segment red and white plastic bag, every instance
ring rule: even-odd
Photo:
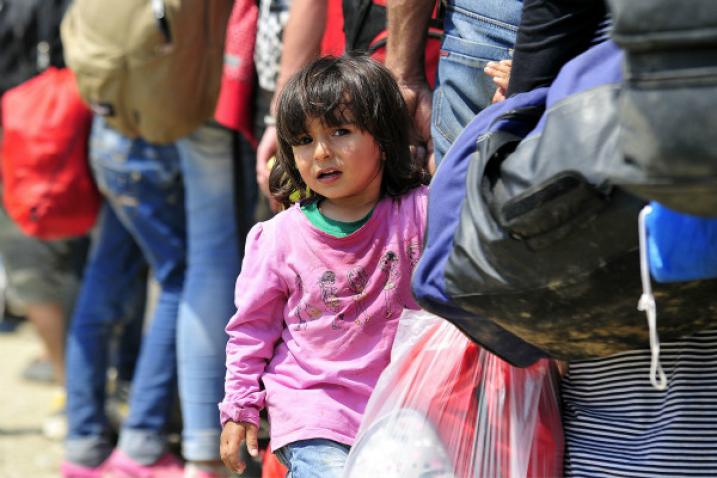
[[[373,477],[492,478],[558,477],[562,475],[563,435],[560,414],[558,373],[554,362],[544,359],[527,368],[516,368],[471,342],[450,323],[427,312],[406,310],[403,314],[392,353],[391,363],[381,376],[367,406],[357,440],[350,453],[344,476],[348,478]]]

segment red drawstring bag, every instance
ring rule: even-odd
[[[95,223],[101,200],[88,166],[87,146],[92,114],[81,100],[72,72],[68,69],[59,69],[51,67],[36,77],[6,92],[2,98],[2,122],[4,133],[2,148],[2,173],[4,185],[3,198],[8,214],[26,234],[42,239],[48,240],[81,235],[87,232]]]

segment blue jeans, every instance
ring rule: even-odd
[[[110,335],[114,326],[122,320],[124,308],[132,301],[140,270],[146,260],[161,288],[152,319],[143,339],[133,379],[129,413],[120,436],[119,447],[138,462],[148,464],[160,457],[165,448],[164,429],[174,394],[176,379],[176,323],[184,279],[186,249],[184,199],[178,155],[174,146],[153,146],[141,140],[131,140],[110,129],[101,119],[95,119],[90,146],[90,157],[98,185],[106,199],[70,328],[67,348],[68,436],[65,455],[69,461],[95,467],[108,453],[107,423],[104,411],[104,392]]]
[[[490,104],[497,87],[483,71],[488,61],[497,61],[511,58],[522,8],[522,0],[448,0],[444,23],[444,37],[442,42],[434,95],[431,133],[433,141],[436,164],[439,164],[445,154],[458,135],[473,117]]]
[[[350,449],[348,445],[325,439],[311,439],[291,443],[275,451],[277,458],[290,470],[286,478],[341,478],[343,473]]]
[[[234,285],[240,269],[242,245],[237,221],[246,213],[253,214],[256,191],[255,181],[237,191],[234,175],[240,172],[254,180],[253,151],[244,143],[242,162],[234,161],[232,133],[215,125],[206,125],[178,143],[185,183],[188,243],[188,267],[184,293],[180,308],[178,331],[179,387],[183,419],[183,457],[192,461],[219,460],[219,436],[221,431],[217,403],[221,401],[224,393],[226,335],[224,330],[229,318],[234,312]],[[237,202],[237,194],[247,195],[245,200]],[[241,210],[237,210],[237,203],[245,205]],[[250,169],[240,170],[235,169],[243,166]]]

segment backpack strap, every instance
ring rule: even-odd
[[[373,4],[372,0],[343,0],[342,4],[344,20],[344,29],[346,41],[346,51],[361,50],[367,50],[369,45],[373,38],[386,28],[386,10],[382,7],[372,8]]]
[[[36,68],[38,73],[43,71],[52,66],[60,67],[64,66],[62,55],[62,46],[59,37],[59,24],[71,0],[36,0],[35,10],[36,26]]]
[[[172,32],[166,14],[166,10],[164,0],[151,0],[152,6],[152,10],[157,23],[158,28],[165,39],[165,43],[170,44],[173,42]]]
[[[47,69],[51,64],[51,45],[54,27],[56,27],[55,17],[56,1],[40,0],[35,3],[45,3],[49,5],[48,9],[53,10],[51,15],[49,11],[44,14],[38,12],[37,17],[37,32],[36,55],[36,63],[37,71],[41,72]],[[39,10],[39,4],[36,8]]]
[[[369,52],[375,50],[374,43],[379,36],[386,37],[387,23],[387,17],[386,2],[378,0],[343,0],[342,4],[343,10],[345,39],[346,39],[346,52],[357,50]],[[443,9],[443,2],[437,0],[429,25],[433,31],[443,29],[442,13]]]

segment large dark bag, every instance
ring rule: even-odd
[[[50,66],[60,67],[64,66],[62,49],[59,33],[59,26],[66,8],[70,0],[0,0],[0,95],[9,89],[35,76]]]
[[[691,0],[687,3],[670,0],[609,0],[614,22],[613,38],[625,52],[624,66],[625,76],[624,89],[619,102],[620,146],[626,160],[613,175],[613,180],[644,198],[655,200],[675,210],[705,216],[717,216],[717,142],[714,137],[717,126],[717,3],[713,0]]]
[[[618,146],[617,110],[620,95],[622,54],[613,43],[607,42],[592,49],[566,65],[549,90],[542,89],[513,97],[480,113],[459,137],[437,170],[429,195],[429,220],[425,251],[414,276],[413,289],[421,306],[452,321],[472,339],[513,364],[523,367],[546,355],[562,359],[575,359],[609,355],[617,352],[648,347],[649,337],[645,316],[636,307],[641,294],[637,217],[645,202],[615,186],[607,178],[623,161]],[[717,316],[717,281],[662,284],[654,289],[659,311],[658,331],[664,341],[707,327]]]

